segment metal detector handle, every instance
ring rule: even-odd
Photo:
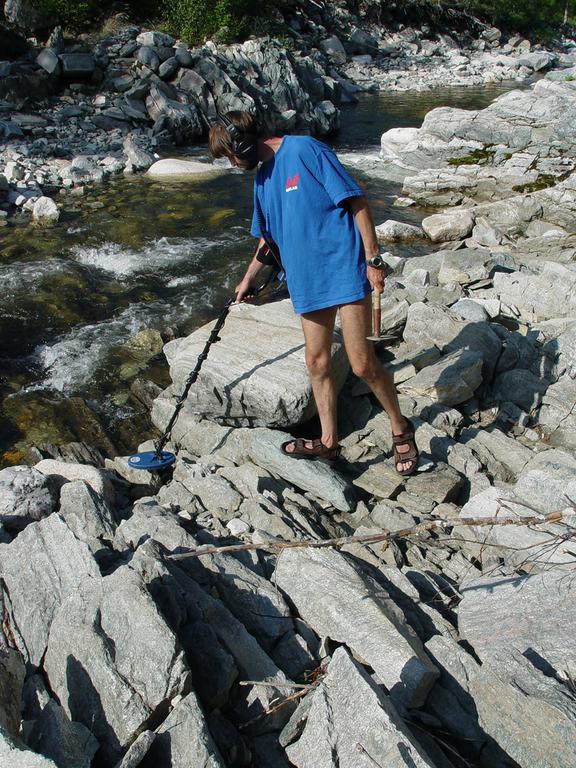
[[[374,288],[372,294],[372,335],[379,338],[381,334],[381,296],[382,292],[380,288]]]

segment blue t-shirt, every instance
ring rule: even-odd
[[[343,167],[331,149],[321,142],[306,136],[285,136],[274,157],[262,164],[258,171],[254,186],[255,208],[250,232],[257,237],[261,236],[256,209],[256,195],[259,200],[266,228],[279,247],[291,298],[296,312],[300,314],[360,300],[370,293],[371,288],[367,279],[363,244],[351,211],[340,204],[347,198],[365,194]]]

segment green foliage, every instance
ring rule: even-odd
[[[167,31],[191,44],[199,44],[211,36],[221,42],[231,42],[245,37],[250,31],[257,18],[268,16],[273,4],[268,0],[261,2],[254,0],[164,0],[163,13],[165,27]]]
[[[468,11],[506,30],[520,32],[531,38],[537,37],[545,39],[553,34],[562,26],[566,14],[569,18],[574,12],[574,0],[463,0],[462,5]]]
[[[75,32],[83,30],[94,18],[97,15],[101,5],[95,0],[37,0],[38,9],[66,28]]]

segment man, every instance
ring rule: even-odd
[[[385,271],[372,264],[378,264],[379,249],[370,208],[363,192],[342,166],[330,148],[307,136],[263,136],[254,117],[247,112],[234,111],[222,116],[209,132],[209,148],[214,157],[227,157],[232,165],[250,171],[259,165],[254,188],[255,207],[251,231],[260,240],[255,254],[236,290],[236,299],[239,303],[251,294],[262,266],[262,253],[269,235],[278,244],[293,307],[300,316],[305,340],[305,355],[321,426],[321,438],[314,440],[293,439],[282,445],[282,451],[296,459],[318,459],[333,462],[340,454],[337,427],[337,395],[331,365],[331,346],[336,314],[339,309],[344,343],[353,372],[366,381],[391,421],[396,469],[401,475],[412,475],[417,469],[419,457],[412,423],[401,414],[393,380],[376,358],[372,344],[366,339],[370,334],[371,288],[383,290]]]

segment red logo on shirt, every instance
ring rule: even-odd
[[[298,188],[299,178],[299,174],[296,174],[292,177],[288,177],[286,184],[286,192],[296,191]]]

